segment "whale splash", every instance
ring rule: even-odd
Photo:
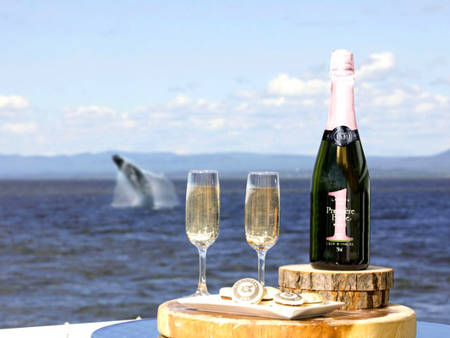
[[[113,196],[112,207],[147,207],[155,210],[172,208],[178,205],[178,201],[174,185],[170,180],[163,176],[148,171],[142,170],[127,160],[115,154],[112,159],[119,169]]]

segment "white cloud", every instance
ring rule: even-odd
[[[18,110],[25,109],[29,107],[29,103],[28,100],[21,96],[15,95],[0,95],[0,110]]]
[[[89,105],[85,106],[81,106],[73,108],[65,108],[61,111],[65,122],[58,128],[79,128],[80,132],[82,131],[86,132],[96,130],[103,130],[108,132],[114,129],[131,129],[140,127],[138,121],[128,112],[119,112],[110,107],[97,105]]]
[[[329,82],[319,79],[314,79],[305,81],[298,78],[292,77],[286,74],[280,74],[275,78],[270,81],[267,87],[267,92],[274,95],[287,96],[305,96],[321,94],[325,92],[329,89]]]
[[[225,123],[225,119],[223,118],[215,118],[217,119],[212,119],[208,121],[207,122],[207,126],[209,130],[216,130],[221,129],[224,127]]]
[[[125,149],[143,151],[177,151],[181,153],[232,151],[262,151],[312,154],[316,152],[326,120],[329,101],[329,79],[325,80],[327,74],[308,75],[307,79],[284,74],[280,74],[259,86],[214,100],[203,96],[178,95],[165,102],[146,106],[129,107],[124,111],[115,107],[95,104],[62,109],[59,115],[53,116],[42,109],[35,110],[17,100],[8,99],[8,111],[13,111],[11,107],[28,107],[26,111],[4,117],[0,127],[4,138],[0,140],[0,151],[37,153],[71,153],[112,149]],[[430,153],[444,150],[445,142],[431,142],[440,137],[443,141],[448,140],[450,98],[444,90],[436,86],[426,89],[415,83],[405,82],[387,70],[395,70],[395,57],[391,52],[370,55],[369,62],[360,67],[364,80],[360,82],[357,76],[355,98],[357,119],[366,153],[370,155],[377,154],[398,155],[398,148],[408,153]],[[378,81],[380,75],[386,75],[386,80]],[[395,149],[388,145],[397,144]],[[11,137],[12,133],[21,137]]]
[[[242,112],[250,110],[249,109],[249,104],[247,102],[243,102],[239,104],[234,108],[234,110]]]
[[[245,90],[241,91],[238,91],[236,94],[237,97],[241,99],[254,99],[258,96],[257,92],[253,91]]]
[[[417,85],[405,85],[401,88],[396,88],[382,83],[377,86],[373,86],[362,88],[359,92],[357,104],[364,106],[364,109],[371,109],[374,107],[378,107],[388,109],[392,112],[409,112],[414,111],[420,113],[430,111],[436,111],[448,109],[450,100],[449,97],[441,94],[436,94],[425,91]]]
[[[377,95],[374,97],[373,104],[378,106],[382,106],[389,107],[402,105],[407,100],[411,98],[410,94],[401,89],[396,89],[391,93]]]
[[[384,52],[382,53],[371,54],[369,57],[369,62],[362,64],[356,72],[357,79],[363,79],[372,78],[385,73],[385,72],[393,69],[395,65],[395,55],[390,52]]]
[[[428,102],[423,102],[425,103],[421,103],[416,106],[415,109],[416,112],[426,112],[431,111],[436,108],[435,104]]]
[[[89,105],[87,106],[82,106],[74,108],[66,108],[63,112],[66,118],[87,118],[85,117],[92,118],[100,118],[117,117],[117,112],[113,109],[108,107],[95,105]]]
[[[449,101],[449,97],[447,96],[442,95],[438,94],[434,94],[433,97],[440,105],[448,105]]]
[[[178,94],[174,99],[169,102],[167,106],[170,108],[182,107],[186,106],[191,103],[191,99],[187,96],[182,94]]]
[[[28,123],[6,123],[1,126],[1,130],[3,131],[12,133],[17,134],[27,134],[33,132],[37,130],[37,126],[35,123],[31,122],[26,122]]]
[[[266,106],[273,106],[277,107],[282,106],[286,103],[286,99],[284,97],[280,97],[278,98],[266,98],[262,100],[262,104]]]
[[[122,124],[123,127],[127,129],[129,129],[133,128],[137,126],[137,122],[132,120],[125,119]]]
[[[189,131],[191,130],[195,133],[196,137],[200,137],[202,134],[197,132],[202,131],[214,131],[223,129],[225,125],[225,118],[203,118],[199,116],[194,116],[185,121],[181,125],[177,125],[177,127],[184,127],[189,126]]]
[[[150,121],[151,120],[167,120],[171,118],[172,118],[173,114],[170,112],[153,112],[149,114]]]
[[[212,102],[205,99],[197,99],[195,102],[195,103],[192,108],[193,109],[204,110],[212,112],[213,111],[217,110],[219,106],[219,103],[215,102]]]
[[[185,113],[194,112],[214,112],[219,108],[220,104],[216,102],[201,98],[193,99],[185,95],[181,94],[175,97],[174,99],[170,100],[164,108],[169,110],[173,110],[182,109]]]
[[[301,101],[301,104],[304,106],[314,106],[316,103],[317,102],[313,99],[305,99]]]

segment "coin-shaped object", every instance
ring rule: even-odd
[[[227,299],[232,299],[233,293],[233,292],[231,287],[224,287],[219,290],[219,294],[222,298]]]
[[[322,296],[318,293],[314,292],[303,292],[302,291],[301,296],[304,300],[304,303],[308,304],[311,303],[321,303],[323,300]]]
[[[295,293],[289,292],[280,292],[274,296],[274,300],[275,302],[283,305],[298,306],[303,304],[304,302],[303,298],[299,295]]]
[[[274,287],[268,286],[266,287],[264,287],[263,300],[272,300],[276,294],[280,293],[280,290]]]
[[[234,301],[247,303],[256,304],[260,302],[262,298],[264,289],[261,283],[254,279],[249,278],[245,278],[238,281],[233,285],[232,290],[232,298]]]

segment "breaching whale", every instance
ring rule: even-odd
[[[175,188],[172,182],[162,175],[155,174],[141,169],[126,159],[116,154],[111,157],[117,166],[119,171],[112,204],[113,207],[129,207],[144,206],[156,209],[172,208],[178,205],[178,199],[176,195]]]

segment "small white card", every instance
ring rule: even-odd
[[[259,304],[250,304],[238,303],[232,300],[227,300],[223,299],[218,295],[208,295],[210,296],[189,297],[176,300],[185,306],[201,311],[234,314],[269,318],[284,319],[297,319],[314,317],[328,313],[345,305],[343,302],[333,302],[310,304],[306,304],[299,306],[289,306],[277,304],[273,301],[265,301]]]

